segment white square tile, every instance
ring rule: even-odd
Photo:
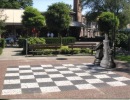
[[[70,71],[58,71],[62,74],[72,74],[74,72]]]
[[[91,63],[83,63],[81,64],[88,65],[94,65]]]
[[[100,75],[92,75],[96,77],[97,78],[101,78],[99,79],[106,78],[111,78],[111,77],[104,74]]]
[[[7,71],[19,71],[19,68],[7,68]]]
[[[66,67],[62,66],[59,66],[54,68],[58,69],[66,69]]]
[[[40,65],[43,67],[54,67],[51,65]]]
[[[71,71],[81,71],[81,69],[79,68],[67,68]]]
[[[92,76],[88,73],[75,73],[76,75],[81,76]]]
[[[33,72],[33,75],[47,75],[47,73],[45,72]]]
[[[74,85],[79,89],[95,89],[97,88],[90,84],[81,84],[79,85]]]
[[[5,89],[3,90],[2,91],[2,95],[11,95],[22,94],[22,93],[21,89]]]
[[[38,83],[21,83],[21,88],[38,88],[39,87]]]
[[[34,75],[20,75],[20,79],[34,79],[35,78]]]
[[[88,66],[82,65],[78,65],[75,67],[82,68],[86,68]]]
[[[127,85],[123,83],[118,81],[114,81],[116,82],[107,82],[107,84],[109,84],[111,86],[125,86]]]
[[[64,77],[62,74],[47,74],[52,78]]]
[[[19,76],[19,73],[6,73],[5,76]]]
[[[20,65],[19,68],[30,68],[30,65]]]
[[[55,81],[55,84],[58,86],[63,86],[74,85],[69,81]]]
[[[37,78],[36,81],[39,82],[52,82],[54,81],[50,78]]]
[[[19,73],[32,73],[32,70],[20,70]]]
[[[130,81],[130,79],[125,77],[115,77],[117,78],[113,78],[119,81]]]
[[[43,70],[43,68],[41,67],[31,67],[32,70]]]
[[[45,69],[46,72],[55,72],[59,70],[56,69]]]
[[[72,77],[65,77],[69,80],[84,80],[80,77],[76,76]]]
[[[4,80],[4,84],[20,84],[20,79],[13,79],[11,80]]]
[[[40,88],[42,92],[42,93],[51,92],[60,92],[61,90],[56,86],[52,86],[54,87],[40,87]]]
[[[115,74],[115,73],[111,71],[107,71],[107,74]]]
[[[85,80],[89,83],[103,83],[103,81],[99,79],[87,79]]]
[[[72,64],[61,64],[64,66],[75,66]]]

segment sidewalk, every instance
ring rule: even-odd
[[[107,71],[97,66],[93,66],[92,64],[94,60],[94,56],[67,56],[59,55],[55,57],[28,57],[19,55],[19,51],[23,50],[20,48],[5,48],[2,55],[0,57],[0,98],[3,99],[52,99],[50,98],[57,99],[126,99],[130,98],[130,71],[126,65],[122,62],[116,62],[117,64],[117,69],[113,70],[109,70]],[[88,66],[91,65],[90,67]]]

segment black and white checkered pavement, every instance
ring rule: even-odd
[[[106,87],[125,86],[130,85],[130,79],[125,77],[123,77],[111,71],[108,71],[100,67],[92,65],[93,64],[84,63],[82,64],[72,64],[52,65],[36,65],[30,66],[32,65],[16,66],[8,67],[5,76],[5,78],[3,86],[2,95],[13,95],[31,93],[41,93],[56,92],[73,90],[90,89],[98,89],[102,87]]]

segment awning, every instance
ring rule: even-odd
[[[71,27],[85,27],[86,25],[84,23],[75,21],[72,21],[70,24]]]

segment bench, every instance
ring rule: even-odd
[[[74,42],[76,43],[71,43],[67,46],[72,49],[72,52],[74,48],[79,48],[84,49],[82,48],[87,48],[91,49],[91,55],[93,55],[93,51],[94,51],[97,44],[96,42],[90,42],[92,43],[86,42]],[[72,53],[73,55],[73,52]]]
[[[35,53],[39,53],[39,52],[43,53],[43,50],[46,49],[56,49],[54,50],[60,49],[61,45],[59,44],[32,44],[34,45],[30,45],[28,46],[29,52],[32,52],[34,57]]]

